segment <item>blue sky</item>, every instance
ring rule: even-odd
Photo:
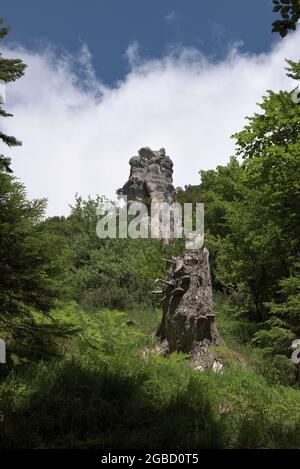
[[[128,70],[128,64],[124,56],[128,44],[137,41],[143,56],[150,58],[163,56],[171,45],[179,45],[186,47],[195,47],[217,61],[227,53],[228,45],[234,42],[242,42],[241,50],[245,52],[258,53],[269,50],[271,43],[276,39],[271,33],[271,24],[274,19],[272,11],[271,0],[216,0],[212,1],[194,0],[43,0],[1,0],[1,14],[12,27],[10,40],[19,42],[33,50],[48,42],[56,46],[58,50],[65,49],[73,54],[79,49],[81,41],[87,44],[93,57],[93,64],[98,78],[110,84],[123,77]]]
[[[275,17],[270,0],[216,0],[212,1],[190,0],[79,0],[2,0],[0,14],[13,29],[7,40],[1,41],[0,50],[5,56],[21,57],[28,66],[24,77],[6,86],[6,109],[15,116],[1,122],[4,131],[22,140],[23,146],[4,150],[12,159],[13,171],[25,184],[30,198],[48,197],[48,214],[67,214],[77,192],[84,197],[100,194],[114,199],[115,191],[127,181],[129,170],[128,160],[144,145],[157,149],[164,147],[174,163],[174,186],[200,183],[199,171],[226,164],[235,151],[235,145],[230,136],[244,127],[246,116],[258,111],[257,104],[268,90],[292,90],[295,85],[285,74],[285,57],[299,61],[300,28],[283,39],[271,33],[271,24]]]

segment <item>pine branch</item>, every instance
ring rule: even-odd
[[[289,66],[289,67],[284,68],[288,71],[287,76],[291,78],[296,80],[300,80],[300,60],[299,62],[295,62],[291,60],[286,60]]]
[[[11,28],[6,27],[2,27],[1,29],[0,27],[0,40],[2,39],[9,33],[10,29]],[[0,25],[3,24],[4,21],[3,18],[0,18]]]
[[[7,113],[5,110],[0,107],[0,116],[5,117],[11,117],[14,116],[10,113]]]
[[[4,81],[6,83],[13,81],[15,81],[23,76],[27,65],[23,63],[21,59],[8,59],[1,57],[0,58],[0,80]]]
[[[8,173],[12,173],[12,171],[10,167],[11,161],[11,159],[7,157],[5,157],[2,153],[0,156],[0,171],[4,170],[5,171]]]
[[[13,136],[9,136],[5,134],[2,132],[0,132],[0,139],[10,147],[15,146],[21,146],[22,144],[22,142],[18,140],[14,137]]]

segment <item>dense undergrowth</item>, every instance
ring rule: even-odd
[[[222,303],[219,298],[216,308],[219,312],[220,327],[226,342],[218,351],[225,364],[224,374],[216,374],[210,371],[200,373],[191,369],[184,354],[174,354],[166,359],[155,354],[156,339],[154,333],[160,318],[160,311],[139,310],[128,313],[109,311],[87,314],[74,303],[59,307],[52,314],[68,324],[76,323],[80,330],[76,337],[61,345],[63,354],[46,362],[26,363],[15,367],[8,377],[1,377],[0,386],[0,446],[7,448],[181,448],[300,448],[300,392],[296,389],[279,385],[270,385],[248,360],[252,352],[244,354],[242,345],[234,342],[239,324],[231,317],[226,324],[227,315],[222,314]],[[129,319],[137,322],[133,327],[126,324]]]

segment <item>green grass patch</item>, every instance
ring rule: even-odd
[[[189,368],[185,355],[173,354],[166,359],[155,354],[156,339],[154,334],[160,317],[160,312],[135,311],[128,313],[109,311],[88,314],[81,310],[74,302],[53,312],[53,316],[80,327],[80,331],[68,346],[62,357],[49,361],[16,367],[10,375],[0,380],[0,447],[5,448],[141,448],[145,449],[192,448],[300,448],[300,392],[291,388],[282,386],[270,386],[264,378],[251,369],[240,365],[238,361],[230,360],[222,376],[209,371],[199,373]],[[136,320],[136,325],[128,327],[127,320]]]

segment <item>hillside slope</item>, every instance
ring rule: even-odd
[[[0,435],[0,446],[12,448],[164,448],[300,448],[300,391],[285,386],[270,386],[264,377],[256,373],[253,366],[249,366],[241,350],[234,350],[232,341],[218,350],[226,364],[223,374],[216,374],[210,371],[200,373],[189,368],[185,355],[174,354],[166,359],[155,354],[156,339],[154,333],[160,318],[160,311],[150,312],[146,310],[127,313],[112,311],[99,312],[92,315],[85,313],[74,302],[57,309],[52,315],[81,327],[81,332],[70,342],[61,344],[63,355],[50,361],[16,367],[16,371],[0,383],[0,406],[1,412]],[[220,329],[227,330],[223,322]]]

